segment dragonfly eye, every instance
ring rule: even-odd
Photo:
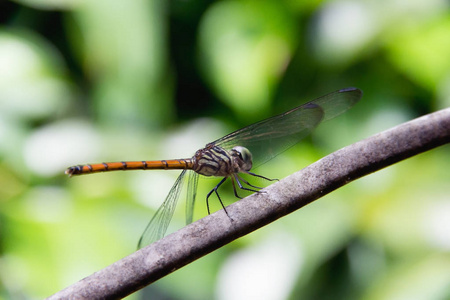
[[[252,155],[250,151],[246,148],[241,146],[237,146],[233,148],[232,149],[235,154],[241,161],[241,165],[240,165],[243,170],[248,171],[252,168]]]

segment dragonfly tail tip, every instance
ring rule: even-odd
[[[66,169],[64,173],[67,175],[68,175],[69,178],[73,176],[74,172],[73,168],[69,168],[67,169]]]

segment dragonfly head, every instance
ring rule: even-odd
[[[246,148],[241,146],[237,146],[233,148],[232,148],[231,152],[233,157],[235,158],[235,163],[237,163],[239,167],[240,171],[250,171],[252,167],[252,155],[250,151]]]

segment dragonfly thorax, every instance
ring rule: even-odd
[[[247,148],[240,146],[235,147],[230,150],[226,150],[213,144],[208,144],[206,147],[197,151],[193,158],[194,165],[193,166],[193,170],[198,173],[205,176],[211,176],[226,177],[231,175],[231,174],[249,171],[252,167],[252,154]]]

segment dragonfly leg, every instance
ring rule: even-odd
[[[260,187],[253,185],[237,174],[235,174],[239,179],[239,180],[243,182],[249,186],[257,189],[261,189],[264,187]]]
[[[226,181],[227,177],[225,177],[207,194],[206,201],[208,214],[210,214],[209,202],[209,198],[212,193],[214,192],[217,196],[222,207],[227,215],[228,216],[229,216],[227,211],[219,195],[218,191],[217,191],[220,186],[221,185]]]
[[[259,192],[259,190],[256,190],[244,187],[240,181],[242,180],[245,184],[247,184],[252,187],[254,187],[260,189],[259,187],[254,186],[250,184],[245,180],[237,175],[238,174],[233,174],[233,176],[237,183],[240,189],[249,191],[254,192]]]
[[[264,179],[268,181],[279,181],[279,179],[272,179],[265,177],[264,176],[260,175],[247,171],[246,173],[250,175]]]
[[[237,175],[234,175],[234,179],[232,176],[231,180],[232,184],[235,197],[239,198],[240,199],[244,198],[240,196],[239,196],[237,192],[237,190],[235,184],[235,180],[237,181],[236,177],[235,176]],[[239,186],[242,186],[239,184],[238,182]]]

